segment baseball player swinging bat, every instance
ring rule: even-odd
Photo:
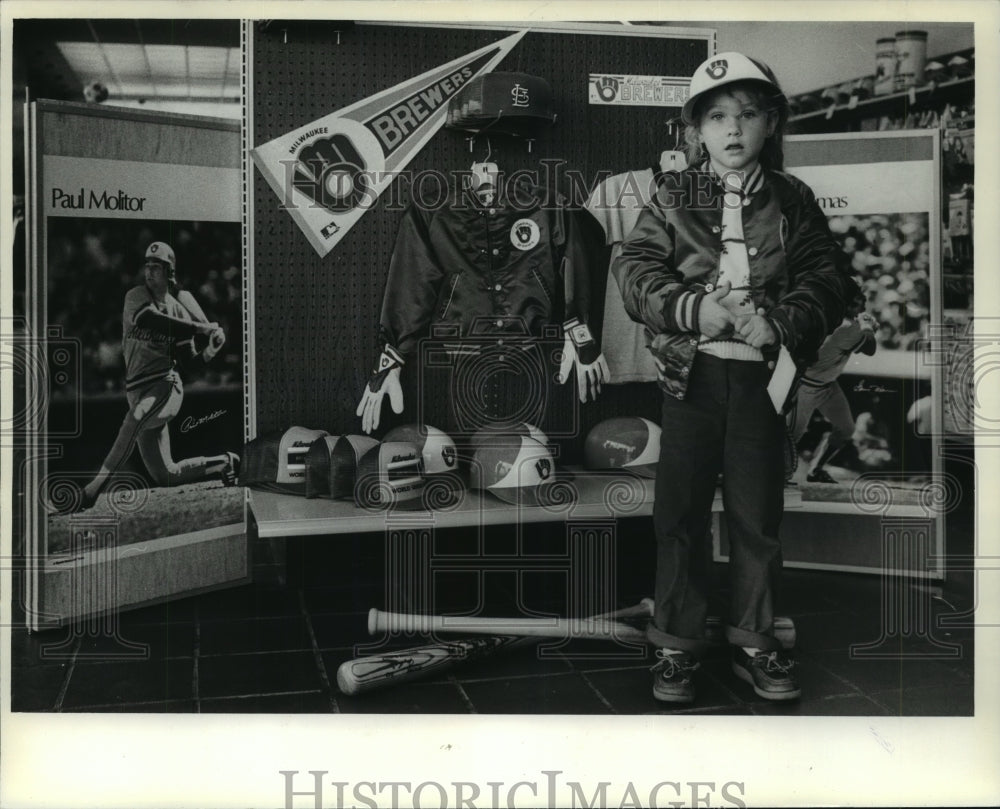
[[[416,615],[383,612],[373,608],[369,614],[369,632],[373,634],[390,629],[397,631],[450,631],[484,635],[484,637],[442,642],[349,660],[340,665],[337,674],[338,686],[344,694],[354,695],[444,672],[458,664],[537,643],[542,637],[563,638],[612,639],[645,642],[645,631],[614,620],[631,617],[650,618],[653,610],[653,599],[645,598],[637,605],[613,612],[582,619],[524,619],[452,617]],[[775,635],[785,648],[793,648],[796,640],[794,623],[787,617],[776,617]],[[719,642],[724,640],[721,622],[717,617],[708,617],[707,630],[710,639]]]
[[[441,673],[460,663],[534,644],[547,635],[533,634],[497,634],[500,630],[487,628],[483,637],[436,643],[349,660],[340,665],[337,674],[338,687],[345,694],[356,695],[388,686]],[[644,633],[626,624],[615,623],[614,618],[648,617],[652,614],[653,602],[647,598],[636,605],[613,612],[576,620],[558,619],[564,625],[598,625],[607,630],[614,629],[616,639],[644,640]],[[398,623],[420,623],[421,627],[428,619],[441,621],[441,616],[421,616],[382,612],[373,608],[369,614],[369,633],[375,634],[392,622],[394,629],[399,629]],[[451,625],[446,631],[467,631],[475,635],[478,630],[466,628],[466,621],[496,621],[501,626],[510,626],[511,619],[469,618],[456,617],[448,619]],[[544,625],[549,632],[553,631],[557,619],[513,619],[520,626],[526,621]],[[564,631],[553,637],[567,637]],[[633,636],[627,639],[618,630]],[[461,629],[454,626],[460,621]],[[598,637],[613,637],[607,634]]]

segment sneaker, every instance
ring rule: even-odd
[[[219,474],[224,486],[228,487],[235,486],[238,481],[240,458],[236,453],[228,452],[226,454],[227,461],[225,466]]]
[[[822,468],[816,470],[807,474],[806,479],[807,482],[814,483],[818,482],[821,483],[835,484],[839,482]]]
[[[736,647],[732,667],[737,677],[752,685],[756,694],[764,699],[775,700],[791,700],[796,699],[802,694],[798,682],[792,671],[796,664],[785,651],[759,652],[751,656],[740,647]]]
[[[694,701],[695,693],[692,677],[693,672],[698,669],[700,664],[687,652],[660,648],[656,650],[656,655],[659,660],[651,669],[653,673],[653,696],[660,701],[678,703],[689,703]]]

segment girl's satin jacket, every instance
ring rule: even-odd
[[[698,310],[701,298],[717,284],[722,250],[722,220],[724,193],[715,174],[701,166],[663,174],[656,197],[645,207],[612,266],[629,317],[645,325],[650,349],[661,368],[659,386],[668,394],[683,399],[699,341]],[[857,286],[847,271],[847,258],[832,235],[826,217],[808,186],[788,173],[765,171],[760,190],[740,201],[754,306],[761,308],[800,369],[811,362],[827,334],[842,322],[846,302],[857,294]]]

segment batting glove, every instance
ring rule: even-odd
[[[225,333],[221,327],[216,327],[209,335],[209,342],[202,354],[206,362],[212,360],[217,354],[224,344],[226,339]]]
[[[365,389],[355,415],[362,417],[362,430],[367,434],[378,428],[383,397],[388,393],[393,413],[402,413],[404,405],[400,377],[401,368],[405,363],[398,351],[387,343]]]
[[[856,318],[858,323],[863,330],[868,330],[874,332],[878,330],[878,322],[874,316],[866,311],[860,313]]]
[[[588,326],[577,319],[573,318],[564,323],[564,341],[560,366],[557,378],[558,384],[565,384],[575,365],[579,400],[585,403],[589,398],[596,399],[601,390],[601,385],[609,380],[610,374],[606,361]]]

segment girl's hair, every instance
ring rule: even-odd
[[[689,165],[696,166],[703,162],[706,156],[701,143],[698,126],[707,99],[717,93],[732,93],[738,90],[742,90],[748,93],[763,112],[774,116],[775,126],[773,134],[767,138],[758,160],[765,170],[784,171],[783,139],[789,113],[789,106],[785,96],[774,78],[774,87],[760,81],[750,80],[734,82],[704,95],[696,102],[692,117],[696,123],[684,126],[685,152]],[[755,62],[766,75],[773,78],[773,74],[767,66],[759,62]]]

